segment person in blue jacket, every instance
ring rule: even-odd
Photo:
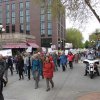
[[[67,57],[64,52],[63,52],[60,57],[60,65],[62,66],[62,70],[65,71],[66,70],[65,65],[67,68]]]
[[[34,54],[33,56],[32,63],[32,69],[33,77],[35,81],[35,89],[39,88],[38,87],[39,79],[41,73],[40,62],[38,56],[38,54]]]

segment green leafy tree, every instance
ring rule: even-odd
[[[75,49],[76,48],[82,48],[83,47],[83,43],[82,42],[83,38],[82,33],[78,30],[74,28],[70,28],[66,30],[65,38],[67,43],[72,43]]]
[[[90,46],[90,42],[89,41],[85,41],[84,46],[85,48],[89,48]]]

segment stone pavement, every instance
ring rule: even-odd
[[[75,68],[71,70],[69,67],[67,68],[66,72],[62,72],[61,68],[57,73],[56,71],[53,79],[55,84],[55,88],[48,92],[44,91],[46,90],[46,84],[45,80],[42,80],[41,78],[40,82],[39,89],[35,90],[34,87],[34,81],[32,78],[29,82],[27,79],[27,77],[24,78],[26,79],[19,81],[18,78],[18,74],[17,76],[15,72],[13,77],[9,75],[9,82],[7,86],[7,87],[4,88],[4,94],[5,100],[82,100],[79,98],[83,97],[82,98],[86,95],[91,93],[98,92],[99,94],[100,90],[100,77],[95,77],[94,79],[90,79],[89,76],[84,76],[84,65],[82,64],[75,64],[74,67]],[[99,100],[97,99],[83,99],[86,100]]]

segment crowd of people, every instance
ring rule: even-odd
[[[17,72],[15,73],[19,75],[19,80],[24,80],[25,75],[29,81],[30,80],[32,75],[34,82],[35,80],[35,89],[38,89],[39,87],[40,78],[44,79],[45,77],[46,83],[46,91],[50,91],[50,85],[51,83],[51,87],[54,88],[54,83],[53,79],[54,73],[55,72],[59,70],[60,67],[64,73],[65,72],[68,64],[69,64],[70,69],[73,69],[73,62],[78,63],[79,59],[84,56],[85,57],[86,57],[86,53],[80,53],[72,54],[72,53],[70,50],[66,56],[65,52],[61,52],[55,53],[57,52],[50,53],[46,53],[46,54],[38,52],[34,53],[33,55],[29,53],[25,53],[23,54],[17,55],[14,57],[2,57],[4,56],[0,55],[0,100],[4,100],[2,93],[3,87],[5,87],[9,80],[8,79],[8,69],[10,69],[11,75],[12,77],[13,75],[14,70]]]

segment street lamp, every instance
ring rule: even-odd
[[[2,32],[6,31],[5,30],[5,28],[3,28],[3,25],[0,25],[0,30],[1,38],[0,45],[0,49],[2,49]]]

